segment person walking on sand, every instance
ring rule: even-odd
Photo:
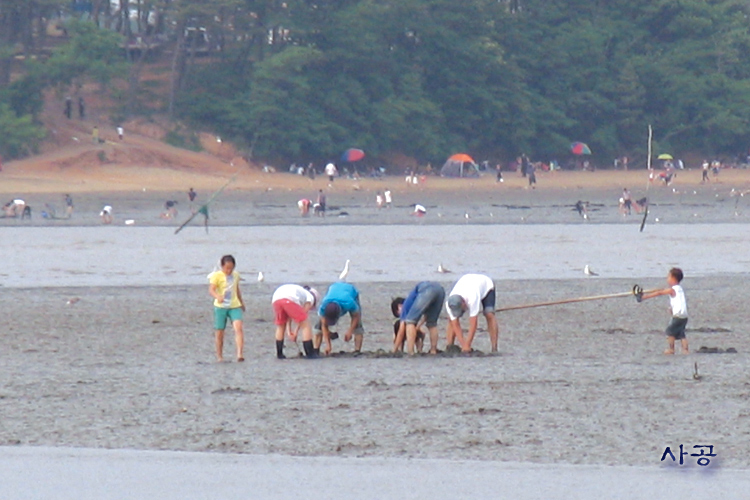
[[[98,126],[95,125],[93,128],[92,133],[92,140],[94,144],[99,144],[99,131]]]
[[[496,183],[502,183],[504,182],[502,174],[502,166],[499,162],[495,167],[496,171]]]
[[[68,120],[70,120],[72,116],[72,98],[68,95],[65,100],[65,109],[64,114]]]
[[[376,205],[378,209],[383,208],[384,204],[384,199],[382,194],[378,191],[376,194]]]
[[[712,173],[714,178],[714,182],[718,182],[719,172],[720,174],[721,162],[718,160],[714,160],[711,165],[712,169]]]
[[[326,345],[324,352],[327,356],[332,350],[331,342],[332,338],[330,328],[336,325],[341,316],[349,314],[351,321],[344,338],[345,342],[349,342],[354,337],[354,353],[360,353],[362,348],[364,331],[361,318],[361,308],[359,298],[359,292],[352,284],[344,282],[336,282],[331,285],[321,302],[318,310],[319,320],[315,328],[314,346],[318,353],[323,341]]]
[[[424,281],[418,284],[405,299],[397,298],[391,303],[392,312],[399,312],[400,325],[395,338],[393,352],[403,351],[403,342],[406,337],[407,349],[407,354],[414,355],[420,325],[424,323],[428,329],[430,337],[430,354],[437,354],[438,335],[437,324],[445,297],[445,290],[438,282]]]
[[[631,213],[632,205],[632,196],[628,189],[624,187],[622,194],[623,211],[628,215],[632,214]]]
[[[190,208],[191,212],[195,213],[194,208],[194,202],[197,196],[197,194],[195,190],[191,187],[190,187],[187,193],[188,199],[190,203]]]
[[[240,275],[236,270],[236,261],[232,255],[223,255],[220,261],[220,270],[209,274],[209,293],[214,299],[214,319],[216,356],[218,362],[223,362],[223,350],[224,334],[227,322],[231,321],[235,333],[236,359],[239,363],[244,361],[243,352],[244,343],[243,322],[243,314],[246,310],[239,285]]]
[[[278,359],[286,359],[283,353],[285,333],[288,329],[290,339],[295,343],[300,330],[302,330],[303,340],[303,347],[306,358],[311,359],[319,356],[314,350],[312,330],[308,317],[309,311],[315,307],[320,300],[320,295],[315,289],[292,284],[286,284],[277,288],[272,297],[272,305],[275,317],[276,331],[275,339],[276,343],[276,354]],[[292,330],[292,322],[297,323],[297,328]]]
[[[529,162],[527,166],[528,183],[528,187],[532,189],[535,189],[537,180],[536,179],[535,171],[535,167],[533,163]]]
[[[82,96],[78,98],[79,117],[82,121],[85,117],[85,102]]]
[[[334,182],[334,179],[338,172],[336,165],[331,162],[326,165],[325,170],[325,175],[329,176],[328,177],[330,185]]]
[[[710,182],[709,177],[709,171],[710,165],[708,161],[704,160],[702,164],[702,177],[701,184],[705,183]]]
[[[116,130],[120,141],[123,141],[124,137],[124,130],[122,126],[120,125],[121,126],[117,126]]]
[[[392,194],[389,188],[384,191],[384,196],[385,204],[387,208],[391,208],[392,206]]]
[[[645,300],[664,295],[669,296],[670,300],[670,308],[672,317],[666,329],[668,347],[664,354],[671,355],[675,353],[675,341],[680,340],[683,354],[689,354],[688,341],[686,337],[686,327],[688,320],[687,303],[684,291],[681,285],[684,276],[681,268],[673,268],[668,271],[667,280],[669,287],[664,289],[645,294],[641,292],[636,294],[636,298],[639,303]]]
[[[450,320],[447,331],[447,342],[449,346],[454,344],[454,339],[458,338],[462,352],[470,352],[478,324],[478,318],[480,311],[484,314],[490,339],[492,352],[498,352],[498,326],[495,314],[495,304],[496,300],[495,287],[492,279],[487,276],[479,274],[466,274],[457,281],[450,293],[446,303],[446,307]],[[467,310],[469,314],[469,325],[467,336],[464,337],[459,319]]]
[[[326,207],[326,197],[321,188],[318,193],[317,200],[314,207],[314,214],[320,217],[325,217]]]
[[[64,195],[65,201],[65,217],[69,219],[72,215],[74,208],[73,200],[69,193]]]

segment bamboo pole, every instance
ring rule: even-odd
[[[633,291],[619,293],[584,297],[537,303],[504,307],[496,309],[496,312],[501,312],[551,306],[590,301],[601,300],[634,296]],[[643,291],[644,294],[653,292],[658,290],[654,289],[655,290],[647,290]]]

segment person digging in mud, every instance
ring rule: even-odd
[[[418,339],[420,324],[426,325],[430,334],[430,354],[437,354],[438,333],[437,323],[445,296],[445,289],[438,282],[422,281],[414,288],[405,299],[395,298],[391,305],[391,310],[394,315],[398,314],[400,325],[395,337],[393,352],[403,351],[404,337],[406,340],[407,352],[410,356],[416,353],[415,349]]]
[[[295,343],[300,330],[302,330],[303,346],[306,358],[310,359],[318,356],[313,347],[313,339],[311,326],[308,317],[308,312],[316,306],[320,300],[320,295],[315,289],[292,284],[286,284],[277,288],[272,297],[272,305],[274,312],[276,328],[276,353],[278,359],[286,359],[283,353],[285,333],[288,329],[290,338]],[[292,330],[292,322],[297,323],[297,328]]]
[[[331,339],[336,338],[330,330],[331,327],[336,325],[341,316],[348,313],[351,319],[350,325],[344,337],[345,342],[349,342],[354,337],[354,354],[360,353],[362,348],[364,331],[361,318],[361,309],[358,290],[351,284],[343,282],[336,282],[330,286],[318,309],[319,320],[315,327],[314,347],[318,353],[324,340],[326,345],[324,352],[328,356],[332,350]]]
[[[495,304],[496,300],[494,283],[488,276],[477,274],[466,274],[457,281],[449,295],[446,306],[450,321],[447,330],[447,345],[452,346],[456,337],[461,345],[462,352],[470,352],[478,324],[478,317],[480,312],[484,313],[491,342],[491,352],[498,352],[498,326],[495,314]],[[469,325],[467,336],[464,337],[459,319],[467,310],[469,314]]]

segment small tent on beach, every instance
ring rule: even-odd
[[[450,157],[443,166],[440,173],[441,177],[476,177],[480,174],[477,166],[473,159],[468,154],[460,153]]]

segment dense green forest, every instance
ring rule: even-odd
[[[217,0],[103,0],[58,2],[51,0],[0,0],[0,154],[18,155],[30,152],[41,133],[33,127],[41,107],[40,91],[50,86],[68,85],[77,78],[126,80],[132,101],[139,99],[139,76],[143,66],[158,57],[169,61],[170,77],[169,103],[161,112],[236,140],[254,157],[295,161],[329,159],[349,147],[363,148],[372,156],[399,153],[424,161],[440,161],[452,152],[465,151],[482,158],[506,159],[522,152],[541,158],[564,157],[572,141],[585,141],[602,159],[643,151],[648,123],[653,125],[658,151],[735,154],[750,147],[750,2],[733,0]],[[53,19],[79,20],[68,33],[70,41],[44,54],[46,33],[43,24]],[[95,32],[115,34],[132,43],[155,40],[154,48],[116,51],[118,40]],[[15,78],[10,75],[14,59],[36,56]]]

